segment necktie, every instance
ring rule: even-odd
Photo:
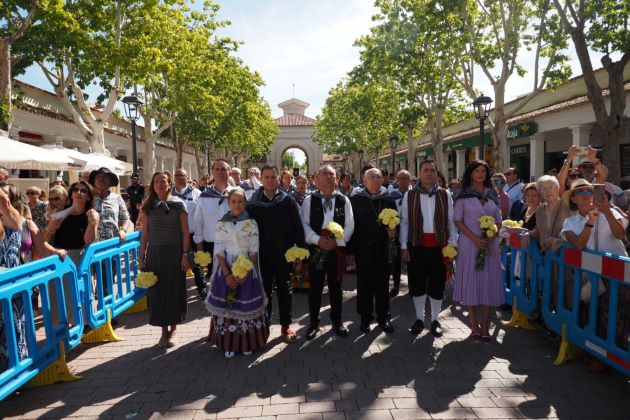
[[[329,211],[332,210],[332,196],[325,196],[324,199],[324,207],[325,211]]]

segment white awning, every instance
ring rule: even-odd
[[[52,152],[69,158],[73,160],[73,168],[70,169],[85,171],[90,170],[96,170],[104,166],[114,173],[119,176],[131,174],[133,169],[132,164],[109,157],[102,154],[94,153],[87,154],[71,149],[55,146],[47,146],[46,148]]]
[[[12,169],[35,170],[52,170],[59,171],[71,169],[73,163],[73,159],[50,151],[46,149],[18,141],[2,136],[0,136],[0,165]]]

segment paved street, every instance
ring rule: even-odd
[[[579,361],[558,368],[552,364],[559,344],[542,333],[518,330],[499,326],[494,330],[494,341],[488,345],[475,343],[469,337],[462,308],[446,301],[442,313],[446,334],[436,340],[426,330],[416,339],[406,331],[414,320],[412,303],[403,287],[403,293],[392,301],[393,324],[398,330],[388,337],[377,328],[368,335],[359,334],[355,309],[354,274],[345,278],[344,315],[351,332],[350,338],[338,338],[331,333],[327,305],[322,316],[322,334],[308,344],[302,338],[290,345],[282,343],[278,324],[274,324],[269,342],[264,351],[227,360],[204,340],[208,331],[208,318],[202,305],[196,298],[190,278],[188,321],[179,328],[179,345],[167,351],[155,347],[159,337],[158,328],[146,326],[146,312],[121,316],[116,332],[127,340],[122,342],[80,346],[69,354],[69,367],[84,378],[80,381],[26,390],[0,403],[0,417],[33,418],[108,418],[139,419],[164,417],[190,419],[260,418],[277,419],[382,419],[433,418],[630,418],[628,399],[630,387],[626,378],[612,370],[594,375]],[[296,294],[294,298],[294,326],[302,336],[306,327],[306,294]]]

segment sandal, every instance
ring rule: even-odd
[[[284,328],[283,326],[281,333],[282,339],[287,343],[292,343],[296,341],[297,337],[294,331],[289,327]]]
[[[473,332],[471,335],[471,336],[474,340],[479,341],[481,338],[481,334],[477,332]]]
[[[483,335],[481,338],[481,340],[485,343],[490,343],[491,339],[492,338],[488,335]]]
[[[157,344],[158,347],[163,348],[167,347],[168,343],[168,339],[169,340],[167,336],[161,336],[161,337]]]

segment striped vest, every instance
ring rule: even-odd
[[[414,247],[419,246],[423,235],[423,215],[421,210],[420,199],[421,194],[417,189],[408,190],[408,221],[409,219],[408,239],[410,246]],[[446,245],[449,237],[448,210],[448,193],[444,188],[439,188],[435,195],[434,231],[436,236],[437,243],[440,245]]]

